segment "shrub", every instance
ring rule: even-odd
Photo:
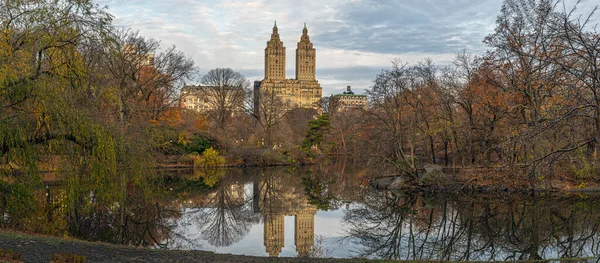
[[[210,147],[203,152],[201,156],[195,156],[194,159],[194,167],[209,167],[220,166],[224,164],[226,162],[224,157],[220,156],[218,152],[211,147]]]
[[[185,146],[187,152],[190,153],[194,152],[201,153],[210,148],[211,148],[214,143],[215,142],[201,135],[196,135],[191,138],[190,139]]]

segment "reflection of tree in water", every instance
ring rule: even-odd
[[[82,182],[83,187],[79,188],[79,191],[67,191],[64,201],[68,202],[67,221],[67,229],[70,235],[84,240],[99,241],[137,246],[163,246],[168,240],[173,226],[169,222],[171,218],[176,218],[181,215],[179,211],[168,206],[161,202],[163,192],[152,176],[148,175],[138,180],[125,181],[118,189],[110,188],[120,184],[99,184],[92,182]],[[114,193],[102,198],[98,198],[98,192]]]
[[[294,237],[299,244],[296,248],[304,254],[311,249],[305,246],[313,245],[314,216],[317,208],[309,203],[305,194],[308,190],[314,204],[322,204],[330,209],[338,207],[341,203],[330,189],[336,181],[336,177],[323,173],[314,173],[295,168],[270,168],[268,169],[255,169],[237,170],[237,169],[198,171],[194,173],[194,178],[201,178],[204,184],[213,186],[209,193],[194,200],[188,199],[184,202],[187,209],[185,220],[177,222],[186,233],[179,234],[195,240],[205,240],[215,246],[229,246],[243,239],[248,233],[251,227],[264,219],[266,228],[271,227],[270,233],[280,232],[279,227],[284,216],[296,216],[302,223],[297,225],[307,234],[303,236],[298,235]],[[248,192],[251,188],[253,193],[244,193],[244,183],[247,187]],[[192,234],[187,226],[193,227],[196,234]],[[174,245],[178,248],[184,248],[184,245]],[[305,184],[302,183],[301,177],[305,177]]]
[[[260,219],[251,209],[251,199],[245,197],[244,184],[239,182],[244,179],[239,175],[231,173],[225,175],[224,171],[220,176],[211,176],[208,178],[220,178],[214,184],[215,186],[214,191],[209,194],[208,207],[200,208],[194,210],[193,220],[199,224],[201,236],[212,245],[219,247],[228,246],[239,241],[247,235],[252,225],[257,223]]]
[[[360,246],[356,256],[365,257],[378,257],[391,259],[476,260],[517,260],[586,257],[597,257],[600,253],[598,249],[600,243],[598,231],[600,216],[598,209],[598,198],[578,199],[544,197],[540,198],[529,198],[520,196],[503,198],[494,197],[473,199],[469,197],[450,198],[442,196],[403,196],[388,192],[374,191],[363,197],[362,204],[354,206],[348,210],[343,219],[347,233],[346,241],[352,242]]]
[[[330,186],[336,183],[336,178],[334,178],[329,174],[323,173],[320,171],[309,171],[304,173],[301,180],[304,187],[304,192],[307,198],[308,198],[309,204],[314,205],[320,210],[336,210],[340,207],[341,203],[335,194],[331,191]]]
[[[402,249],[407,246],[402,245],[404,237],[402,233],[404,224],[408,219],[408,214],[411,213],[410,207],[414,205],[416,198],[408,198],[403,200],[390,192],[373,192],[373,194],[365,197],[364,203],[371,204],[350,209],[344,216],[344,221],[347,225],[350,237],[356,238],[355,242],[365,247],[365,251],[360,252],[360,256],[364,256],[375,255],[384,258],[398,259],[402,258]]]

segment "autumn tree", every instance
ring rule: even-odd
[[[597,26],[592,25],[591,19],[597,12],[598,6],[591,10],[584,16],[575,17],[579,1],[571,9],[562,11],[555,27],[558,32],[558,37],[563,44],[560,51],[555,56],[546,58],[554,63],[567,74],[574,84],[573,87],[578,89],[577,104],[577,111],[593,120],[591,132],[588,139],[591,141],[590,146],[596,156],[600,150],[600,59],[600,32],[598,32]]]
[[[0,100],[0,176],[12,176],[18,180],[1,180],[2,189],[24,189],[40,180],[36,175],[43,163],[52,161],[60,164],[67,185],[65,203],[72,230],[82,229],[83,218],[99,208],[108,210],[122,226],[131,214],[127,207],[133,201],[127,190],[129,183],[142,190],[146,188],[151,173],[153,142],[149,142],[144,122],[161,118],[176,98],[172,96],[194,67],[192,62],[173,48],[161,53],[157,45],[134,34],[120,34],[111,24],[111,15],[103,8],[88,0],[45,0],[23,1],[0,1]],[[23,200],[27,200],[27,191],[18,191]],[[153,61],[143,55],[155,53]],[[121,229],[120,236],[123,240],[127,232]],[[141,196],[147,197],[152,194],[145,190]],[[123,173],[124,168],[132,172]]]
[[[508,106],[512,109],[510,116],[510,126],[514,128],[504,145],[511,164],[526,167],[531,178],[539,174],[541,169],[549,169],[567,153],[572,153],[579,148],[589,144],[592,140],[578,136],[559,137],[555,135],[565,133],[575,135],[570,129],[572,124],[580,121],[580,111],[587,109],[575,102],[580,93],[571,87],[572,80],[562,66],[553,62],[555,57],[562,57],[565,47],[560,27],[564,22],[564,15],[556,9],[560,2],[545,0],[538,1],[506,0],[497,21],[497,26],[494,33],[485,38],[485,43],[494,48],[485,58],[494,66],[494,85],[505,92],[510,92],[514,95]]]
[[[413,76],[409,67],[400,61],[394,61],[391,69],[384,70],[377,76],[371,89],[367,90],[372,109],[367,116],[373,120],[370,126],[372,134],[372,146],[378,148],[368,150],[377,158],[386,162],[394,165],[399,169],[412,175],[416,176],[416,169],[414,151],[414,137],[410,137],[407,132],[414,131],[414,126],[407,122],[403,109],[407,106],[404,94],[411,91],[413,82]]]
[[[38,0],[34,1],[2,1],[0,5],[0,65],[0,115],[0,175],[17,175],[16,185],[7,188],[21,189],[36,179],[40,164],[52,156],[60,160],[70,188],[68,198],[65,203],[69,210],[69,217],[74,217],[89,204],[82,193],[94,193],[94,198],[97,202],[121,200],[123,192],[108,192],[100,189],[114,189],[123,182],[109,179],[116,176],[119,165],[128,156],[122,150],[112,127],[101,118],[101,108],[97,107],[106,86],[100,83],[98,59],[104,55],[102,47],[111,40],[111,16],[102,8],[90,1],[77,1],[63,0],[55,1]],[[102,182],[95,185],[88,185],[82,182]]]

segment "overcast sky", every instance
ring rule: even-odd
[[[306,21],[310,38],[317,51],[317,78],[321,84],[324,96],[342,92],[348,84],[356,91],[362,92],[371,85],[378,72],[391,66],[390,60],[398,59],[412,64],[429,57],[438,65],[448,64],[452,60],[454,53],[464,47],[471,53],[482,54],[486,48],[482,41],[485,36],[493,31],[496,17],[500,10],[503,0],[306,0],[302,1],[286,0],[267,0],[245,1],[223,0],[96,0],[99,4],[108,6],[108,11],[115,16],[114,25],[140,30],[141,35],[159,40],[164,47],[175,45],[193,59],[202,72],[219,67],[229,67],[244,74],[249,81],[260,80],[264,77],[264,49],[272,31],[273,23],[277,20],[280,36],[287,49],[287,78],[295,77],[295,50]],[[586,10],[597,4],[597,0],[584,0],[579,9]]]

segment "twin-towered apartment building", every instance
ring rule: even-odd
[[[322,87],[316,79],[316,50],[311,42],[308,34],[308,30],[305,23],[300,40],[297,44],[295,61],[296,69],[295,78],[286,79],[286,48],[280,38],[278,30],[277,24],[275,23],[269,40],[265,49],[264,66],[264,80],[254,82],[254,104],[255,112],[257,112],[260,104],[261,97],[270,94],[280,99],[286,107],[292,108],[296,107],[314,109],[318,110],[321,109],[322,97]],[[207,90],[201,86],[187,86],[182,89],[182,99],[180,105],[183,108],[204,112],[210,110],[210,97],[203,90]],[[367,99],[365,95],[342,96],[336,95],[332,97],[337,103],[337,112],[350,108],[361,107],[366,108]],[[239,109],[243,108],[242,104]]]
[[[255,107],[257,107],[261,94],[269,93],[273,93],[291,107],[295,107],[319,109],[322,95],[322,89],[319,83],[316,79],[316,50],[310,40],[305,23],[300,40],[297,44],[296,55],[296,75],[294,79],[286,79],[286,49],[281,40],[276,23],[275,24],[270,38],[265,49],[265,57],[264,80],[255,82],[254,88],[255,96]]]

